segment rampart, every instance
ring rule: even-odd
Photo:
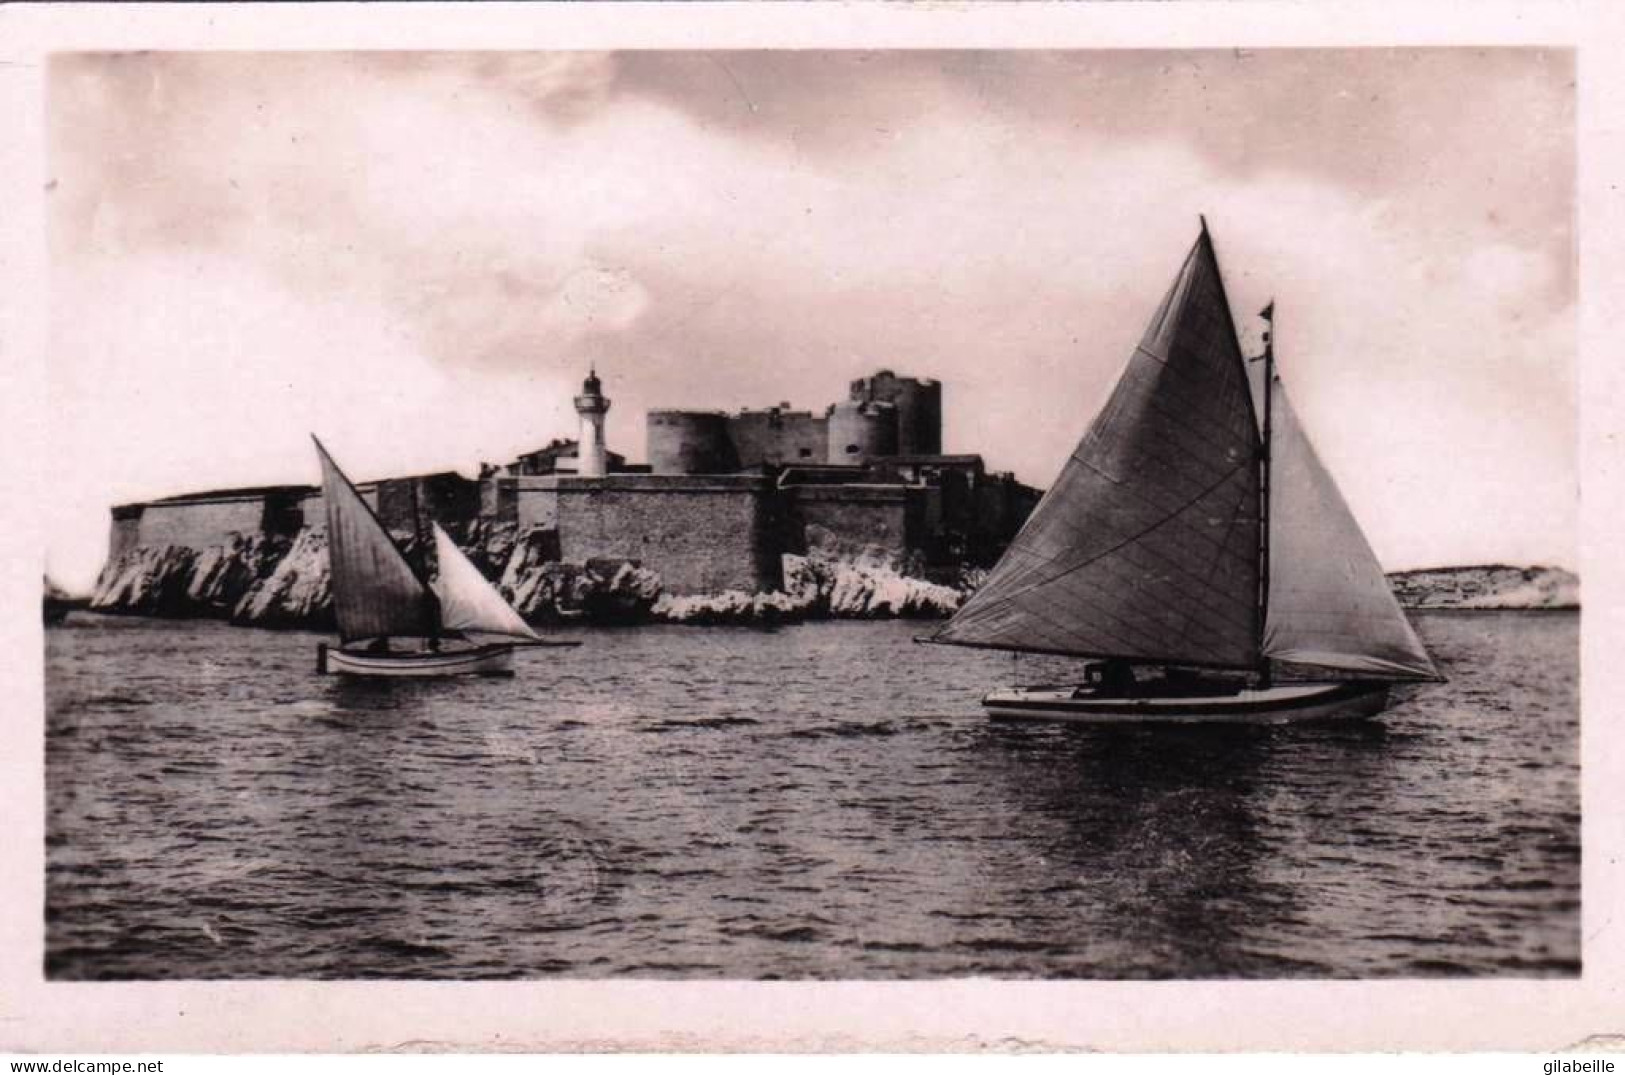
[[[184,547],[197,549],[226,544],[235,536],[263,535],[292,537],[303,528],[325,528],[325,505],[320,490],[310,486],[275,486],[194,493],[150,502],[119,505],[112,509],[109,559],[141,547]],[[481,485],[450,472],[357,484],[357,490],[390,529],[401,531],[412,530],[415,510],[424,518],[448,524],[469,522],[481,514]]]
[[[518,479],[518,518],[521,528],[536,527],[557,531],[560,560],[573,564],[613,558],[635,562],[658,573],[666,590],[673,594],[716,593],[731,590],[754,592],[778,588],[780,552],[773,490],[768,478],[752,475],[620,475],[592,478],[553,476]]]
[[[898,563],[926,545],[925,523],[928,489],[896,485],[844,484],[795,486],[784,489],[783,522],[787,551],[800,554],[816,554],[839,558],[879,555]]]
[[[179,546],[198,548],[225,543],[235,534],[293,535],[303,526],[309,500],[314,499],[320,505],[320,496],[309,486],[279,486],[184,495],[146,503],[125,504],[114,507],[110,547],[111,558],[138,547]]]

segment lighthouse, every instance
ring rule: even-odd
[[[580,417],[580,429],[577,451],[577,475],[584,477],[603,477],[607,471],[607,452],[604,434],[605,417],[610,407],[610,400],[602,395],[600,382],[593,367],[583,385],[583,392],[574,399],[575,407]]]

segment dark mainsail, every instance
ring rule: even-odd
[[[433,636],[436,632],[435,596],[420,579],[363,498],[317,440],[322,465],[334,612],[342,641],[388,636]]]
[[[1204,227],[1111,396],[988,580],[930,641],[1016,650],[1236,668],[1255,668],[1260,661],[1259,552],[1260,437],[1246,374],[1211,240]]]
[[[1276,381],[1268,398],[1270,452],[1264,454],[1247,377],[1206,225],[1109,400],[987,581],[929,641],[1023,651],[1259,670],[1267,684],[1269,661],[1327,668],[1382,679],[1438,679],[1438,671],[1403,613],[1371,548]]]

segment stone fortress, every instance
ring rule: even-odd
[[[647,415],[646,465],[631,465],[605,443],[604,421],[611,403],[595,370],[575,398],[581,432],[500,465],[482,464],[476,480],[449,471],[359,483],[360,489],[389,528],[399,534],[415,534],[421,511],[469,546],[488,544],[492,533],[519,535],[531,559],[565,564],[624,563],[654,574],[666,594],[768,593],[783,588],[785,556],[873,564],[917,578],[954,581],[965,568],[992,564],[1037,502],[1039,491],[986,467],[978,454],[942,454],[942,386],[883,370],[851,383],[849,397],[816,414],[785,405],[736,413],[655,409]],[[141,551],[189,549],[200,571],[208,550],[242,544],[246,537],[291,540],[324,527],[320,488],[289,485],[190,494],[114,507],[107,576]],[[502,563],[476,556],[493,575],[503,575]]]

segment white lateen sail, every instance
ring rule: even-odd
[[[445,630],[498,635],[540,641],[539,637],[469,560],[436,522],[433,526],[439,569],[435,590],[440,600],[442,625]]]

